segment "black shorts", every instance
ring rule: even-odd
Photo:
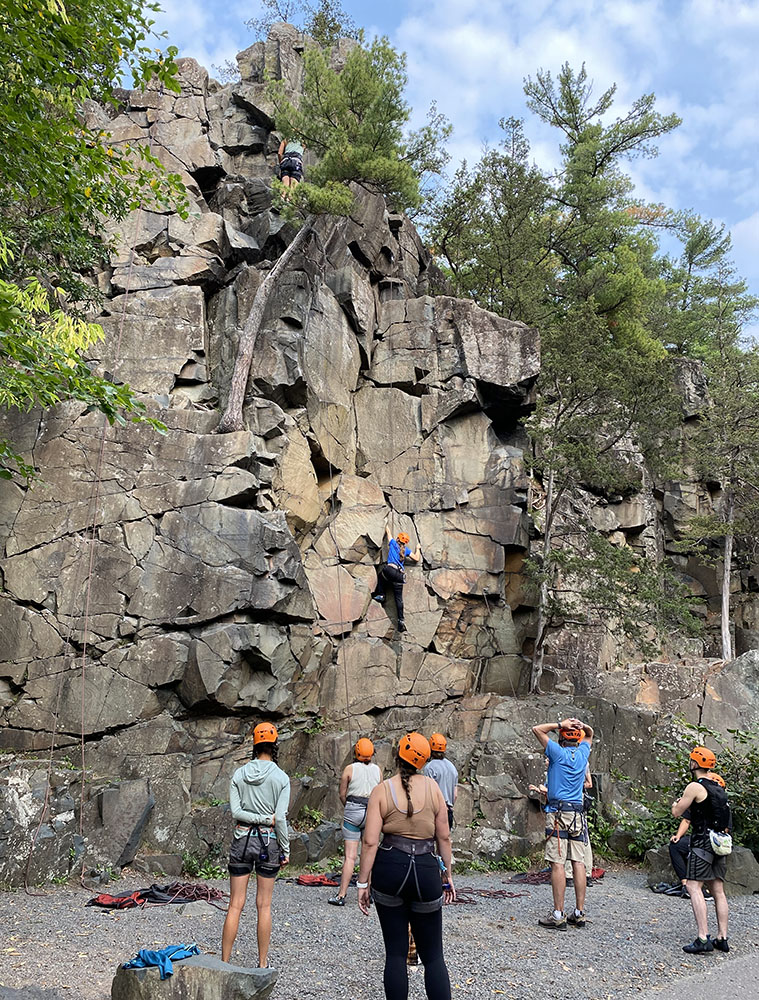
[[[726,873],[726,857],[716,855],[706,848],[696,847],[691,843],[691,847],[686,864],[686,879],[691,881],[706,882],[717,880],[724,881]]]
[[[298,156],[284,156],[280,163],[280,178],[289,177],[299,181],[302,179],[303,171],[302,159]]]
[[[233,839],[230,851],[228,867],[230,875],[234,877],[250,875],[254,871],[257,876],[268,878],[276,878],[281,868],[279,859],[280,855],[279,846],[275,838],[264,833],[262,839],[268,859],[261,858],[262,842],[254,831],[249,835]]]

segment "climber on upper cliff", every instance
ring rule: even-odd
[[[374,600],[381,604],[385,603],[385,589],[388,582],[392,585],[396,604],[398,619],[398,631],[403,632],[407,630],[404,619],[403,588],[405,581],[405,563],[407,559],[413,562],[419,562],[421,558],[421,550],[418,544],[414,552],[408,546],[410,539],[406,532],[401,532],[394,539],[388,525],[385,529],[385,536],[388,543],[388,551],[387,562],[380,567],[377,574],[377,585],[372,596]]]
[[[303,178],[303,156],[305,149],[303,143],[294,139],[283,139],[278,150],[278,159],[280,170],[280,178],[285,188],[294,188]],[[284,195],[289,198],[289,191]]]

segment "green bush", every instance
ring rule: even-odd
[[[216,848],[210,851],[208,855],[202,859],[195,854],[187,851],[183,852],[183,870],[187,876],[209,880],[222,879],[227,877],[228,872],[219,862],[220,849]]]
[[[301,807],[294,825],[298,830],[306,832],[316,828],[323,822],[323,812],[317,808],[311,807],[305,805]]]
[[[717,755],[717,772],[725,779],[732,812],[735,841],[759,854],[759,726],[746,729],[729,729],[725,735],[707,727],[677,719],[673,723],[669,739],[656,741],[657,761],[665,767],[673,779],[669,782],[652,786],[631,785],[631,795],[644,805],[648,815],[640,816],[627,811],[619,817],[619,827],[634,834],[631,853],[641,858],[648,849],[667,842],[676,829],[679,821],[671,815],[671,803],[681,794],[689,780],[688,758],[694,745],[708,745]]]
[[[455,862],[453,869],[455,874],[463,874],[471,872],[476,872],[480,873],[509,871],[514,872],[528,872],[531,866],[531,859],[526,856],[514,856],[506,855],[497,860],[491,859],[473,859],[469,861],[464,860]]]
[[[609,844],[609,839],[617,827],[617,823],[603,816],[594,799],[587,813],[588,831],[592,850],[607,856],[612,853]]]

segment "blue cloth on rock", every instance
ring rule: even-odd
[[[170,946],[158,951],[143,949],[139,951],[136,957],[123,964],[124,969],[134,969],[150,967],[159,967],[160,977],[163,980],[174,973],[172,961],[183,959],[200,954],[200,950],[196,944],[189,945],[180,944],[178,945]]]

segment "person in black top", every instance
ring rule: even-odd
[[[686,867],[686,882],[699,934],[692,944],[684,946],[684,952],[696,954],[711,952],[716,948],[721,951],[728,952],[728,904],[724,889],[726,858],[713,853],[709,831],[728,831],[731,827],[731,814],[725,790],[715,781],[709,779],[708,772],[716,766],[716,756],[707,747],[694,747],[688,762],[692,778],[679,799],[672,805],[672,815],[679,818],[689,809],[692,827],[690,846]],[[715,901],[718,929],[718,936],[712,941],[708,933],[707,909],[703,893],[703,884],[707,882]]]

